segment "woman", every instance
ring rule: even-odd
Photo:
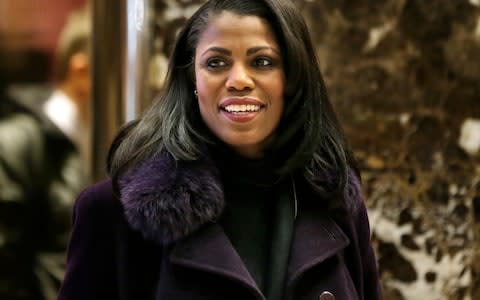
[[[60,299],[347,299],[381,299],[375,261],[370,242],[368,221],[352,159],[328,99],[304,20],[289,0],[211,0],[204,4],[189,20],[179,35],[171,58],[165,92],[144,117],[123,129],[112,146],[109,159],[109,169],[112,179],[89,188],[78,197],[74,212],[74,227],[70,243],[66,277],[60,292]]]

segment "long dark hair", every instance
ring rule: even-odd
[[[201,156],[204,143],[212,142],[211,136],[200,116],[197,100],[194,95],[194,63],[195,51],[199,37],[212,18],[224,11],[228,11],[241,15],[250,15],[260,17],[269,23],[277,38],[284,61],[286,81],[285,96],[285,108],[274,140],[265,151],[266,155],[274,156],[278,162],[278,173],[285,174],[299,171],[315,188],[326,196],[336,194],[340,196],[346,193],[350,167],[354,168],[354,161],[327,95],[312,42],[305,22],[301,14],[290,0],[210,0],[200,7],[186,23],[178,36],[170,58],[166,83],[163,93],[142,118],[126,126],[119,134],[111,149],[108,160],[108,169],[114,181],[125,171],[162,151],[168,151],[176,160],[195,160]],[[347,203],[336,203],[343,206]]]

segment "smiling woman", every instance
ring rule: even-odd
[[[240,154],[247,157],[261,157],[264,148],[277,127],[283,112],[284,101],[283,97],[285,77],[283,67],[283,61],[278,43],[275,36],[267,22],[255,16],[242,16],[227,11],[222,13],[212,20],[199,39],[195,55],[195,81],[200,111],[203,120],[212,133]]]
[[[260,299],[276,300],[285,299],[381,299],[375,258],[371,245],[367,213],[360,194],[359,178],[354,161],[328,99],[305,22],[295,6],[288,0],[210,0],[198,9],[179,34],[172,53],[164,92],[144,117],[127,125],[113,143],[109,158],[110,179],[85,190],[76,201],[74,225],[69,251],[68,268],[59,299]]]

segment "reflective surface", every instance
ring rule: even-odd
[[[94,170],[94,179],[99,180],[106,176],[105,163],[109,146],[121,126],[127,122],[137,117],[144,106],[145,98],[151,95],[146,84],[147,65],[149,61],[149,50],[151,39],[150,35],[151,27],[148,22],[148,15],[150,5],[148,0],[123,1],[113,0],[94,1],[93,9],[94,13],[94,32],[93,61],[94,65],[93,76],[94,91],[93,95],[94,103],[93,115],[94,127],[94,147],[93,151],[95,155]]]

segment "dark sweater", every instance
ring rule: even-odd
[[[219,164],[223,182],[226,202],[226,206],[220,222],[233,245],[260,289],[268,300],[279,300],[283,298],[283,292],[294,222],[295,198],[293,194],[291,177],[275,176],[272,172],[267,160],[251,160],[226,152],[216,155],[217,164]]]

